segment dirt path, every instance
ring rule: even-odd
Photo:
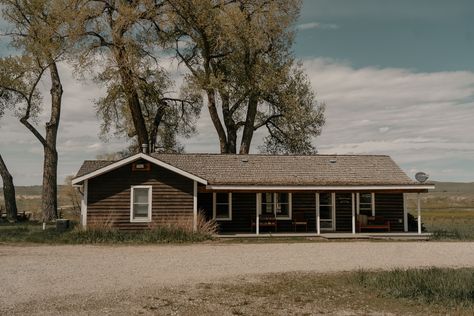
[[[33,300],[38,301],[61,297],[82,296],[90,296],[99,293],[133,291],[152,286],[172,286],[202,282],[211,282],[219,279],[247,275],[278,272],[301,271],[327,272],[344,271],[359,269],[388,269],[396,267],[421,267],[425,266],[452,267],[474,267],[474,243],[461,242],[335,242],[328,243],[258,244],[209,244],[166,246],[0,246],[0,306],[7,308]]]

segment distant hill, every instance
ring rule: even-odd
[[[449,192],[468,193],[474,193],[474,182],[469,183],[453,182],[434,182],[436,189],[432,192]]]

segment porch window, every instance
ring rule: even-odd
[[[152,186],[131,186],[131,205],[130,222],[150,222],[152,218]]]
[[[231,220],[232,218],[232,193],[213,193],[213,219],[218,220]]]
[[[358,199],[359,201],[359,205],[358,203],[359,209],[359,214],[364,215],[371,216],[375,216],[375,209],[374,207],[375,203],[374,193],[359,193]]]
[[[292,209],[292,197],[291,193],[282,192],[284,193],[261,193],[261,211],[262,215],[272,215],[279,219],[291,219]]]

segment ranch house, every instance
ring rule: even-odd
[[[82,226],[107,221],[112,227],[125,230],[139,230],[187,219],[196,230],[199,212],[218,223],[220,234],[307,233],[317,234],[333,232],[343,232],[352,233],[377,231],[386,232],[407,232],[409,228],[406,193],[418,193],[418,233],[421,233],[419,194],[435,188],[433,184],[419,183],[409,178],[389,156],[379,155],[269,155],[183,154],[139,153],[124,159],[116,161],[93,160],[84,162],[72,182],[82,192],[81,217]]]

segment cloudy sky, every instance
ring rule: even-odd
[[[429,173],[433,180],[474,182],[474,18],[474,2],[457,0],[306,0],[297,26],[298,34],[294,52],[303,62],[319,100],[327,104],[327,123],[321,136],[314,141],[320,153],[350,154],[355,153],[390,154],[410,176],[421,170]],[[93,109],[93,100],[102,94],[101,88],[90,83],[76,81],[67,65],[62,65],[61,70],[65,92],[59,140],[59,179],[75,173],[84,159],[94,159],[97,154],[118,150],[125,146],[123,140],[111,140],[105,144],[98,138],[99,124]],[[0,151],[14,176],[16,185],[41,184],[42,148],[17,120],[8,115],[0,121]],[[199,134],[184,142],[187,152],[218,152],[217,139],[207,114],[203,108],[203,114],[198,123]],[[0,52],[5,54],[9,51],[3,42]],[[258,145],[262,139],[260,133],[253,144]],[[41,86],[46,93],[47,83]]]

